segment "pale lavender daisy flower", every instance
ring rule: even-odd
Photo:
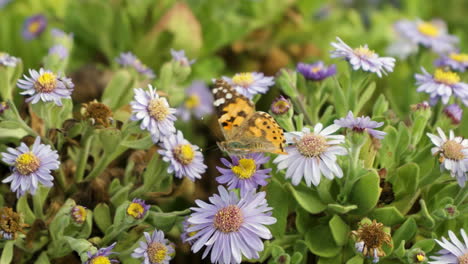
[[[154,74],[153,70],[148,67],[139,60],[133,53],[129,52],[124,52],[126,53],[121,53],[119,57],[117,59],[116,57],[116,62],[125,67],[130,67],[134,69],[139,73],[151,79],[155,78],[156,75]]]
[[[284,134],[288,144],[294,143],[292,146],[288,146],[285,150],[288,154],[278,156],[274,161],[277,165],[278,169],[287,169],[286,174],[286,178],[292,178],[293,185],[298,185],[304,177],[307,186],[315,185],[319,185],[322,174],[328,179],[339,178],[343,177],[343,172],[337,163],[337,156],[348,154],[345,148],[340,146],[344,141],[344,135],[330,135],[338,130],[341,127],[337,125],[331,125],[323,129],[323,124],[319,123],[315,125],[313,133],[309,128],[305,128],[300,132],[289,132]]]
[[[267,185],[266,179],[270,177],[271,168],[265,169],[260,169],[260,166],[268,162],[269,158],[262,153],[252,153],[240,158],[235,156],[231,156],[232,163],[225,158],[221,158],[221,161],[228,169],[216,166],[216,168],[222,175],[216,178],[216,181],[221,184],[227,184],[229,190],[236,188],[239,188],[242,196],[249,191],[256,190],[258,186],[263,186]]]
[[[452,105],[447,106],[443,111],[446,116],[452,120],[452,123],[456,125],[460,123],[462,118],[463,112],[459,105],[455,104],[450,104]]]
[[[192,144],[184,138],[181,131],[177,131],[177,133],[165,137],[160,145],[162,149],[158,150],[158,153],[162,155],[165,162],[169,162],[168,173],[174,173],[176,178],[188,177],[190,180],[194,181],[201,178],[201,174],[205,173],[207,166],[203,162],[203,156],[198,146]]]
[[[443,21],[439,20],[433,20],[429,22],[425,22],[420,20],[414,21],[405,20],[401,20],[396,22],[394,26],[395,29],[400,36],[407,39],[413,43],[416,43],[428,48],[431,48],[434,52],[439,53],[444,53],[454,51],[459,41],[457,37],[448,34],[446,25]]]
[[[187,243],[191,245],[193,245],[193,243],[197,240],[191,240],[189,241],[188,239],[196,234],[198,232],[187,232],[188,228],[192,226],[188,221],[188,217],[185,217],[184,221],[182,223],[183,227],[183,231],[180,236],[181,239],[183,243]]]
[[[308,80],[317,81],[321,81],[331,76],[336,74],[336,66],[337,65],[333,64],[327,67],[325,65],[322,61],[318,61],[318,62],[312,64],[298,63],[296,69],[299,73],[300,73]]]
[[[61,99],[71,99],[71,95],[74,86],[70,79],[60,75],[61,74],[56,74],[51,71],[42,68],[38,71],[29,69],[29,78],[25,74],[23,79],[18,80],[17,85],[19,88],[25,90],[19,94],[24,95],[29,95],[30,97],[26,99],[26,102],[30,102],[33,104],[37,103],[40,100],[44,102],[53,101],[57,106],[62,106]]]
[[[268,91],[269,87],[274,85],[274,78],[265,76],[263,73],[253,72],[246,72],[240,73],[235,74],[232,78],[224,77],[222,78],[234,87],[236,91],[252,100],[254,95],[259,94],[259,93],[264,94]]]
[[[175,250],[170,241],[165,238],[163,231],[155,229],[151,236],[148,232],[144,232],[144,237],[146,238],[146,242],[142,241],[139,242],[140,246],[134,250],[131,256],[134,258],[144,258],[142,264],[168,264],[172,258],[175,254]]]
[[[182,65],[184,66],[188,66],[192,65],[196,61],[195,59],[189,60],[185,54],[185,51],[183,50],[177,51],[173,49],[171,49],[170,52],[173,60],[177,61],[178,62]]]
[[[276,223],[276,218],[271,216],[272,207],[269,207],[265,198],[266,192],[255,193],[254,191],[249,192],[240,199],[234,191],[227,191],[223,186],[218,187],[219,195],[215,194],[209,198],[210,204],[197,199],[195,202],[199,207],[191,207],[193,212],[188,219],[188,222],[191,226],[185,231],[190,232],[197,232],[187,240],[196,240],[191,248],[194,253],[198,252],[203,246],[206,246],[203,256],[204,259],[211,251],[211,257],[210,259],[212,263],[241,263],[243,255],[248,259],[259,259],[259,253],[265,249],[261,239],[271,239],[272,235],[270,230],[264,226]]]
[[[155,88],[148,84],[148,90],[146,91],[141,88],[134,89],[135,96],[134,97],[134,101],[130,102],[132,109],[132,113],[131,120],[136,121],[141,121],[140,128],[143,130],[148,130],[152,136],[153,141],[156,143],[163,138],[176,132],[174,125],[176,109],[170,108],[169,104],[165,98],[158,95]]]
[[[41,14],[39,14],[30,17],[26,19],[23,25],[22,34],[23,38],[27,40],[31,40],[37,38],[45,29],[47,25],[47,20],[45,16]]]
[[[150,208],[151,206],[147,204],[146,204],[144,200],[135,198],[132,201],[127,208],[126,212],[128,213],[126,214],[136,219],[141,219],[145,216],[147,212]]]
[[[431,105],[435,105],[440,98],[443,104],[447,104],[452,94],[453,95],[461,99],[464,104],[468,107],[468,84],[461,81],[460,77],[457,73],[450,71],[445,71],[442,69],[436,69],[433,75],[430,74],[422,67],[423,74],[415,74],[416,82],[419,86],[417,89],[418,92],[424,92],[430,94],[430,101]]]
[[[332,42],[331,45],[336,49],[331,52],[331,58],[343,58],[347,60],[355,71],[361,69],[364,71],[375,73],[380,77],[382,77],[382,73],[386,75],[388,72],[392,72],[395,64],[395,59],[391,57],[381,57],[373,51],[369,49],[367,45],[361,46],[357,48],[353,49],[345,43],[338,37],[336,37],[338,42]]]
[[[15,57],[3,52],[0,52],[0,66],[10,67],[14,67],[21,61],[19,58]]]
[[[468,54],[464,53],[453,52],[447,55],[442,55],[440,58],[436,60],[434,64],[438,67],[448,67],[452,69],[453,70],[463,72],[467,69],[468,69]]]
[[[417,53],[419,49],[419,48],[418,44],[400,36],[397,39],[388,46],[386,52],[388,55],[396,57],[400,59],[405,59],[411,55]]]
[[[460,186],[464,187],[467,180],[468,164],[468,139],[464,139],[461,137],[456,137],[451,129],[449,134],[449,138],[447,138],[444,132],[439,128],[437,128],[439,136],[433,134],[427,133],[427,135],[436,146],[431,149],[432,155],[438,155],[439,159],[441,170],[446,170],[450,172],[451,176],[456,178]]]
[[[186,121],[190,120],[192,114],[198,119],[202,119],[206,115],[210,115],[213,111],[213,95],[208,87],[205,82],[201,81],[194,81],[185,92],[187,96],[182,106],[178,107],[178,114],[182,120]]]
[[[343,128],[348,128],[356,132],[361,132],[365,131],[371,136],[378,139],[383,139],[386,134],[386,132],[376,130],[374,129],[380,127],[385,123],[381,122],[377,122],[370,119],[370,117],[364,116],[358,117],[354,117],[352,111],[349,111],[347,117],[336,120],[333,123]]]
[[[73,33],[67,33],[62,30],[57,28],[53,28],[52,30],[51,28],[51,35],[56,38],[65,38],[72,39],[73,37]]]
[[[112,251],[116,244],[116,242],[112,243],[109,247],[98,249],[97,253],[93,254],[89,251],[87,252],[88,258],[88,260],[84,263],[87,264],[94,264],[107,263],[105,264],[114,263],[119,263],[119,261],[114,259],[109,259],[109,255],[116,253]]]
[[[11,182],[11,191],[16,192],[18,198],[29,192],[34,195],[39,185],[39,183],[47,187],[52,187],[54,178],[51,174],[51,170],[58,170],[60,163],[57,151],[51,149],[49,145],[40,144],[40,137],[36,137],[35,141],[31,148],[23,143],[15,149],[13,148],[7,148],[7,152],[2,152],[2,161],[11,166],[12,174],[1,182],[6,183]]]
[[[453,232],[451,231],[448,232],[451,242],[444,237],[442,237],[442,241],[435,240],[443,249],[438,252],[439,256],[431,256],[431,261],[428,262],[431,264],[468,264],[468,237],[464,229],[459,230],[464,241],[459,240]]]
[[[56,44],[49,49],[48,54],[50,55],[54,55],[58,56],[62,60],[68,57],[69,53],[68,49],[64,46],[60,44]]]

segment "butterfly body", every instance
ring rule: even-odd
[[[241,155],[258,152],[267,152],[279,154],[285,154],[284,149],[285,142],[282,128],[276,122],[267,112],[256,111],[253,102],[246,97],[235,91],[233,87],[224,80],[217,80],[213,89],[214,103],[218,117],[218,121],[226,141],[218,142],[220,149],[231,154],[237,155]]]

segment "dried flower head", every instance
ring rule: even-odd
[[[2,207],[4,208],[0,208],[0,240],[14,240],[17,238],[18,232],[24,233],[23,227],[26,227],[27,225],[23,223],[23,221],[21,217],[18,213],[14,212],[12,208]]]
[[[356,238],[356,242],[355,246],[357,250],[365,256],[369,257],[373,257],[373,262],[375,263],[379,261],[379,257],[385,256],[385,252],[381,249],[384,244],[391,245],[392,240],[390,235],[384,229],[384,225],[373,220],[372,223],[360,223],[358,230],[351,232]]]
[[[92,123],[100,126],[109,127],[110,125],[113,121],[113,113],[111,109],[106,105],[97,101],[98,100],[95,100],[88,103],[84,103],[82,106],[81,112],[84,119],[89,119]]]

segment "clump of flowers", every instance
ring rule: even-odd
[[[211,257],[210,259],[212,263],[241,263],[243,255],[249,259],[259,259],[259,252],[263,251],[264,247],[261,239],[270,239],[272,236],[270,231],[264,226],[276,223],[276,218],[270,216],[272,208],[268,207],[264,192],[255,193],[254,191],[249,192],[241,199],[232,191],[227,191],[224,187],[218,186],[219,193],[210,197],[211,205],[200,200],[195,201],[199,207],[192,208],[193,212],[187,221],[191,225],[185,232],[196,232],[196,234],[186,240],[188,241],[195,240],[191,248],[193,252],[197,252],[204,246],[206,246],[204,256],[208,255],[211,250]]]
[[[337,38],[336,38],[338,42],[332,42],[331,44],[335,49],[331,53],[331,58],[343,58],[347,60],[350,64],[353,70],[358,70],[360,69],[377,74],[378,77],[382,77],[382,74],[387,74],[387,72],[392,72],[395,65],[395,59],[391,57],[379,57],[379,55],[373,51],[369,49],[367,45],[361,46],[354,49],[349,46],[338,37]]]
[[[267,183],[266,179],[270,177],[268,174],[272,170],[271,168],[265,169],[260,169],[260,166],[268,162],[269,158],[261,153],[256,153],[252,154],[249,154],[241,158],[235,156],[231,156],[232,163],[222,157],[221,162],[228,168],[216,167],[221,174],[222,175],[216,178],[217,182],[221,184],[227,184],[229,190],[236,188],[240,189],[242,196],[251,190],[255,190],[259,186],[265,186]]]
[[[157,152],[162,155],[165,162],[169,162],[168,173],[174,173],[176,178],[181,178],[186,177],[193,181],[200,179],[202,174],[206,171],[207,166],[203,162],[203,156],[198,146],[192,144],[184,138],[182,132],[178,131],[177,133],[166,137],[160,145],[162,149]]]
[[[274,85],[274,78],[265,76],[263,73],[253,72],[246,72],[240,73],[235,74],[232,78],[224,77],[222,78],[230,84],[233,85],[237,92],[251,99],[254,95],[258,94],[262,94],[266,93],[269,89],[269,87]]]
[[[285,133],[285,137],[288,143],[293,144],[285,149],[288,154],[278,156],[274,161],[277,165],[278,169],[286,169],[286,178],[291,178],[293,185],[298,185],[303,177],[308,187],[312,184],[316,186],[319,184],[322,175],[329,179],[333,179],[335,177],[340,178],[343,176],[343,172],[337,162],[337,156],[347,154],[346,148],[340,146],[344,141],[344,136],[340,135],[331,135],[340,128],[338,125],[333,125],[323,128],[323,124],[319,123],[314,127],[313,133],[309,128],[305,128],[300,132],[291,132]]]
[[[384,244],[391,245],[392,240],[390,235],[384,229],[384,225],[373,220],[372,223],[360,223],[358,230],[351,232],[356,237],[356,241],[355,247],[357,251],[361,253],[365,256],[373,258],[373,262],[377,263],[381,257],[385,256],[385,252],[381,249]]]
[[[0,209],[0,240],[14,240],[18,237],[18,233],[24,233],[23,228],[27,226],[23,221],[22,217],[16,212],[14,212],[12,208],[4,207]]]
[[[25,90],[19,94],[30,96],[25,100],[34,104],[40,101],[47,102],[54,102],[57,106],[62,106],[62,99],[71,99],[71,95],[74,86],[70,79],[62,76],[51,71],[42,68],[38,71],[34,70],[29,70],[30,77],[24,75],[24,79],[18,80],[18,88]]]
[[[453,131],[450,131],[448,139],[442,129],[437,127],[438,136],[434,134],[427,133],[427,135],[435,146],[431,149],[432,155],[438,155],[441,168],[442,169],[449,171],[451,175],[457,179],[458,183],[461,187],[464,187],[467,180],[468,164],[468,140],[461,137],[456,137]]]
[[[315,81],[321,81],[327,78],[336,74],[336,65],[333,64],[327,67],[325,65],[322,61],[318,61],[318,62],[312,64],[298,63],[296,68],[298,72],[302,74],[303,75],[305,79]]]
[[[164,237],[164,233],[162,231],[155,229],[151,235],[147,232],[144,232],[145,242],[140,242],[140,246],[133,251],[132,256],[134,258],[144,258],[144,263],[153,264],[168,264],[172,258],[175,254],[175,250],[170,241]]]
[[[141,219],[145,216],[147,212],[150,208],[150,205],[147,205],[144,200],[138,199],[135,198],[129,205],[126,210],[127,214],[135,219]]]
[[[11,190],[16,193],[18,197],[22,196],[29,192],[34,195],[39,185],[39,183],[47,187],[52,187],[54,178],[51,173],[52,170],[58,170],[60,163],[57,151],[51,149],[51,146],[42,144],[40,137],[37,137],[34,142],[31,148],[23,143],[15,149],[9,147],[6,152],[2,152],[2,161],[12,166],[12,174],[1,182],[6,183],[11,182]]]

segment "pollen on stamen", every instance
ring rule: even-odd
[[[327,143],[326,138],[320,135],[312,133],[311,133],[302,137],[297,143],[297,148],[300,153],[304,156],[309,157],[316,157],[320,155],[322,153],[328,148],[328,144]]]
[[[219,230],[225,233],[236,232],[241,226],[243,222],[243,216],[241,211],[239,207],[235,205],[230,205],[221,209],[215,214],[214,221],[214,226]]]
[[[162,263],[164,259],[165,259],[168,252],[168,251],[167,247],[163,244],[159,242],[154,242],[149,245],[147,250],[149,259],[151,263]]]
[[[150,115],[152,117],[158,121],[162,121],[163,120],[168,116],[170,112],[168,107],[164,98],[159,98],[151,100],[147,108]]]
[[[464,153],[462,152],[463,148],[463,146],[459,143],[453,140],[448,140],[448,141],[444,143],[442,147],[443,153],[444,156],[449,159],[459,161],[464,159],[465,157]]]
[[[37,80],[34,84],[34,89],[38,92],[45,93],[49,93],[55,90],[57,86],[57,78],[54,73],[48,72],[46,72],[39,76]]]

